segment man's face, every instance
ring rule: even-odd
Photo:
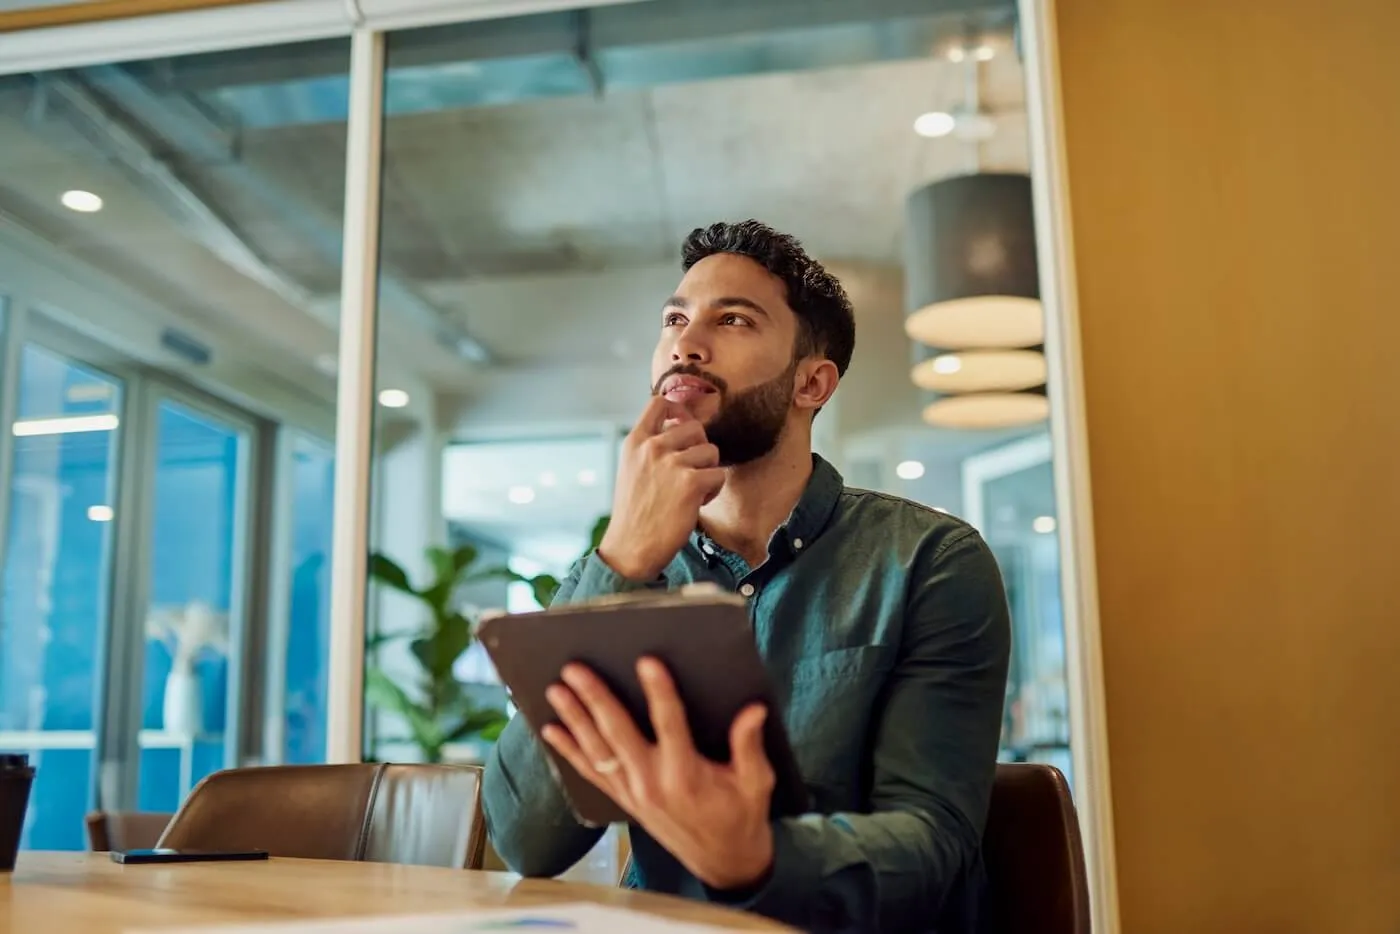
[[[662,332],[652,362],[653,392],[684,408],[705,425],[708,440],[718,447],[723,465],[744,464],[768,453],[777,444],[793,405],[797,364],[794,352],[798,321],[787,302],[783,282],[746,256],[718,254],[700,261],[686,274],[662,311]]]

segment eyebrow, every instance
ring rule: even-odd
[[[736,296],[730,296],[717,299],[710,303],[710,307],[722,309],[727,308],[744,308],[752,311],[766,318],[771,319],[771,315],[763,306],[747,298]],[[663,308],[689,309],[691,304],[689,300],[679,295],[673,295],[666,302]]]

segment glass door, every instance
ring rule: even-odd
[[[243,604],[251,426],[223,417],[200,405],[163,394],[155,397],[152,499],[146,613],[142,621],[144,640],[137,801],[140,810],[173,811],[200,778],[236,761],[238,752],[241,655],[244,645]]]
[[[124,382],[32,342],[22,347],[14,408],[3,587],[0,597],[0,751],[28,753],[38,770],[22,847],[40,849],[75,849],[83,847],[83,816],[92,804],[94,758],[101,715],[101,672],[110,619],[109,587],[119,442],[124,431],[120,416]]]

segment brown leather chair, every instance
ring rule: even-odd
[[[88,814],[85,819],[90,848],[95,852],[153,848],[173,817],[171,813],[94,811]]]
[[[159,841],[161,847],[213,850],[264,849],[274,856],[320,859],[383,862],[477,869],[482,864],[485,835],[481,811],[481,769],[474,766],[366,764],[262,767],[221,771],[204,778],[188,797]]]
[[[983,857],[990,885],[987,904],[988,924],[983,927],[988,934],[1089,934],[1091,927],[1086,866],[1076,812],[1064,774],[1052,766],[1035,764],[998,764],[983,841]]]

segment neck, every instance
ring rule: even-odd
[[[810,429],[797,430],[789,426],[772,452],[750,463],[729,468],[727,479],[719,495],[700,511],[700,525],[704,533],[725,549],[740,555],[754,568],[766,561],[768,545],[774,533],[787,519],[805,491],[812,473]]]

